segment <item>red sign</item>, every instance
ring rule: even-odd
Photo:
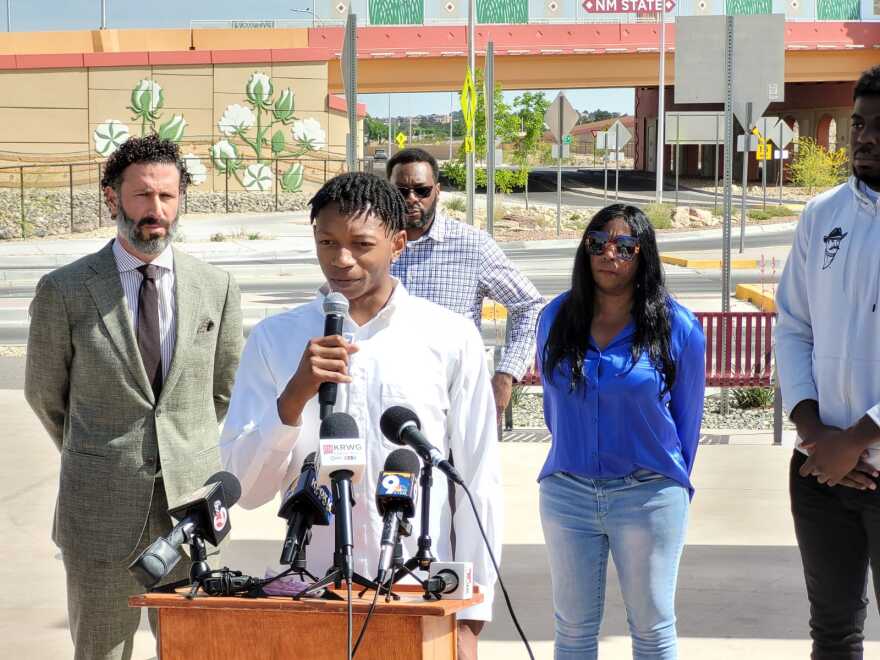
[[[584,0],[582,4],[585,11],[589,13],[658,13],[662,11],[669,12],[675,8],[675,0]]]

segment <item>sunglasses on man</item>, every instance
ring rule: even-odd
[[[614,245],[616,258],[622,261],[632,261],[639,250],[639,241],[637,237],[622,235],[611,237],[608,232],[602,231],[588,231],[585,242],[588,253],[593,256],[599,256],[603,254],[609,244]]]
[[[434,189],[434,186],[422,186],[410,188],[410,187],[397,186],[397,189],[405,201],[408,198],[411,192],[415,194],[418,198],[423,199],[429,197]]]

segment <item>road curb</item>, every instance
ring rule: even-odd
[[[684,257],[672,254],[660,255],[661,262],[669,265],[673,265],[687,268],[702,269],[722,269],[722,260],[718,259],[704,259]],[[731,261],[731,268],[739,270],[752,270],[758,268],[758,259],[735,259]]]
[[[762,311],[769,312],[776,312],[775,293],[768,292],[767,287],[759,284],[737,284],[736,289],[735,298],[749,302],[757,307]]]

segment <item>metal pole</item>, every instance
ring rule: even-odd
[[[780,118],[779,161],[779,205],[783,206],[783,191],[784,161],[783,157],[784,155],[784,147],[782,146],[783,138],[783,127],[782,123],[785,119]]]
[[[748,155],[751,141],[752,109],[752,102],[746,102],[746,122],[744,139],[743,162],[743,166],[742,171],[743,175],[742,184],[740,234],[739,247],[739,253],[743,253],[744,249],[745,228],[746,224],[747,204]]]
[[[714,148],[714,177],[715,181],[713,207],[713,214],[717,214],[718,193],[719,171],[719,150],[720,152],[719,143],[719,117],[716,113],[716,138]]]
[[[358,131],[357,126],[358,122],[357,111],[357,16],[352,12],[353,6],[349,2],[349,12],[347,17],[345,34],[348,58],[348,62],[343,62],[343,66],[347,69],[345,78],[348,88],[346,92],[348,127],[347,148],[347,165],[349,173],[357,170],[357,137]]]
[[[665,5],[661,2],[659,34],[659,73],[658,106],[657,146],[656,202],[662,204],[663,198],[664,160],[665,124],[664,118],[665,106]]]
[[[486,173],[487,177],[486,200],[486,231],[490,236],[494,236],[494,206],[495,184],[495,153],[494,98],[494,42],[488,41],[485,64],[485,78],[486,120],[487,150]]]
[[[732,208],[732,189],[733,152],[734,146],[732,104],[733,100],[733,42],[734,20],[733,16],[726,16],[726,33],[725,56],[726,72],[725,123],[724,154],[724,200],[722,278],[722,312],[730,312]],[[721,337],[722,358],[726,365],[729,338],[727,334],[727,324],[722,322]],[[729,411],[729,393],[726,387],[721,390],[721,415],[727,415]]]
[[[391,95],[389,92],[388,97],[388,140],[387,157],[389,160],[392,155],[392,130],[391,107]]]
[[[25,200],[24,195],[24,168],[22,165],[19,169],[20,179],[20,208],[21,228],[22,238],[26,238]]]
[[[7,32],[12,32],[12,0],[6,0],[6,12]]]
[[[454,97],[454,92],[450,92],[450,108],[449,131],[449,155],[448,157],[449,161],[452,161],[453,153],[453,119]]]
[[[679,201],[679,192],[680,152],[680,113],[676,117],[676,140],[675,163],[675,206],[678,207]]]
[[[605,153],[603,157],[604,165],[604,184],[603,201],[607,204],[608,182],[608,164],[607,133],[606,136],[606,146]]]
[[[100,162],[98,164],[98,175],[97,179],[98,189],[98,200],[97,211],[98,227],[102,226],[102,199],[103,189],[101,185],[102,175],[102,166]]]
[[[74,231],[74,196],[73,173],[73,165],[69,163],[68,167],[69,179],[69,194],[70,216],[70,233],[72,234]]]
[[[474,149],[466,154],[466,197],[467,203],[466,216],[468,224],[473,225],[475,217],[475,130],[475,122],[472,121],[468,130]],[[467,29],[468,67],[472,80],[476,83],[475,74],[475,0],[468,0]]]
[[[620,123],[615,121],[615,194],[615,200],[619,201],[619,163],[620,155],[619,132]]]
[[[274,185],[275,191],[274,189],[275,194],[274,209],[276,213],[278,211],[279,201],[279,196],[278,173],[278,159],[276,156],[274,159],[275,170]]]
[[[107,9],[106,0],[101,0],[101,24],[100,29],[107,29]]]
[[[771,143],[769,139],[765,137],[764,140],[764,159],[761,164],[762,176],[763,208],[766,212],[767,198],[767,163],[772,161],[772,150],[770,158],[767,157],[767,151]]]
[[[557,202],[556,225],[556,236],[559,237],[561,230],[562,181],[562,156],[564,144],[563,141],[563,115],[565,99],[564,94],[560,94],[559,100],[560,100],[558,111],[558,134],[557,157]]]
[[[225,212],[229,214],[229,160],[227,157],[225,160]]]

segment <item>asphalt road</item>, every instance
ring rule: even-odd
[[[562,204],[568,206],[602,206],[616,201],[636,205],[643,205],[653,202],[655,193],[655,179],[630,170],[619,170],[618,199],[615,199],[615,171],[609,168],[607,176],[608,194],[604,195],[605,183],[605,171],[601,169],[565,169],[562,178]],[[529,176],[529,201],[555,205],[557,200],[557,175],[555,170],[534,170]],[[693,206],[710,207],[715,204],[714,191],[704,192],[680,188],[678,195],[679,204],[688,204]],[[502,195],[502,202],[506,200],[523,205],[525,198],[524,192]],[[664,193],[664,202],[672,203],[675,199],[675,187],[670,185],[667,177]],[[777,189],[768,187],[768,204],[778,204]],[[747,203],[751,206],[759,206],[763,204],[762,198],[749,196]],[[718,207],[723,204],[723,191],[719,186]],[[740,202],[739,197],[734,197],[734,207],[738,209]]]

